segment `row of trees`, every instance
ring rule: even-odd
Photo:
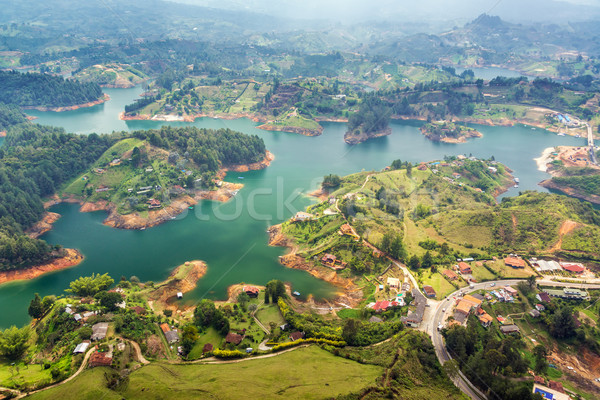
[[[0,91],[0,102],[16,104],[22,106],[37,106],[58,107],[78,105],[98,100],[104,95],[98,83],[84,83],[74,80],[65,80],[63,77],[51,75],[35,73],[27,73],[23,74],[15,71],[0,71],[0,87],[2,87],[2,91]]]

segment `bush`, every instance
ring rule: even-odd
[[[239,350],[224,350],[217,349],[213,350],[213,355],[218,358],[225,359],[243,358],[247,354]]]

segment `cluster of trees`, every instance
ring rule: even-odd
[[[124,109],[125,113],[132,113],[141,109],[159,99],[160,99],[160,94],[156,96],[149,96],[143,97],[134,101],[134,103],[127,105],[125,105]]]
[[[348,132],[351,133],[355,132],[368,134],[382,131],[388,128],[391,114],[391,108],[376,94],[364,96],[356,113],[350,115],[348,122]]]
[[[278,280],[272,280],[267,283],[265,291],[265,301],[264,299],[265,304],[269,304],[269,297],[272,303],[277,303],[280,297],[284,299],[287,298],[285,285],[282,281]]]
[[[520,349],[525,345],[519,337],[508,336],[501,339],[496,328],[492,326],[487,330],[480,325],[474,316],[471,316],[471,320],[467,328],[460,326],[454,326],[444,332],[447,348],[452,357],[457,360],[461,369],[470,380],[483,391],[495,394],[494,398],[506,399],[525,400],[534,398],[531,391],[525,382],[517,382],[510,378],[521,376],[528,371],[528,362],[521,356]]]
[[[22,106],[38,106],[57,107],[77,105],[95,101],[102,97],[103,93],[99,85],[95,83],[81,83],[75,80],[65,80],[63,77],[36,73],[27,73],[23,74],[15,71],[0,71],[0,87],[2,87],[0,94],[0,102],[16,104]]]
[[[38,319],[44,316],[47,312],[51,310],[56,300],[56,297],[51,295],[50,296],[46,296],[42,299],[37,292],[34,297],[30,303],[28,310],[28,314],[33,318]]]
[[[341,179],[338,175],[330,174],[325,176],[322,183],[322,187],[325,188],[334,188],[338,187],[341,183]]]
[[[19,329],[13,326],[0,332],[0,354],[10,360],[17,360],[23,357],[28,348],[28,343],[30,336],[30,330],[28,326]]]
[[[15,269],[46,261],[52,257],[52,252],[56,249],[39,240],[28,237],[22,232],[41,219],[44,212],[42,198],[55,193],[57,187],[71,179],[90,165],[114,142],[110,136],[67,134],[61,129],[25,123],[9,127],[4,144],[0,150],[0,270]],[[0,108],[0,116],[4,114]]]
[[[403,243],[402,236],[394,232],[387,231],[383,236],[379,248],[388,254],[395,259],[400,260],[404,260],[406,257],[406,250]]]
[[[110,287],[115,281],[106,273],[101,275],[99,274],[93,274],[90,276],[85,277],[81,277],[70,283],[70,288],[66,290],[66,291],[78,296],[85,297],[90,296],[94,296],[100,292],[104,291]]]
[[[222,335],[225,335],[229,332],[230,326],[229,320],[225,316],[221,310],[215,307],[214,302],[204,298],[197,306],[194,312],[194,323],[202,330],[212,326]]]
[[[9,104],[1,103],[0,101],[0,131],[5,131],[8,127],[22,123],[27,122],[26,116],[25,115],[18,106]]]
[[[200,168],[201,172],[215,172],[223,165],[246,164],[257,162],[265,158],[266,148],[262,139],[256,135],[248,135],[227,129],[201,129],[194,127],[173,127],[165,126],[158,130],[138,131],[133,133],[134,137],[149,141],[152,145],[177,152],[194,161]]]

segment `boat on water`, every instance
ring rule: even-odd
[[[146,229],[146,228],[147,227],[143,227],[139,229],[142,231]]]
[[[192,210],[194,207],[193,206],[189,206],[188,209]]]
[[[518,188],[519,186],[520,185],[516,184],[515,183],[514,188]]]
[[[295,296],[300,296],[300,293],[298,291],[294,291],[292,294]]]
[[[557,137],[558,136],[565,136],[565,133],[558,133]]]
[[[515,177],[514,180],[514,181],[517,185],[520,181],[519,178]]]
[[[244,177],[240,176],[238,176],[238,179],[244,179]]]

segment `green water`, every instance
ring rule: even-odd
[[[364,170],[380,170],[397,158],[414,162],[441,158],[445,155],[465,154],[488,158],[492,155],[499,161],[508,165],[521,180],[520,189],[512,189],[504,195],[515,195],[520,190],[532,189],[545,190],[536,184],[546,178],[546,174],[538,170],[534,160],[546,148],[558,145],[584,145],[586,140],[558,136],[542,130],[533,130],[524,126],[510,127],[477,126],[485,136],[459,145],[430,142],[418,132],[419,122],[394,122],[392,135],[350,147],[343,142],[345,124],[325,123],[322,137],[306,137],[294,134],[257,130],[253,121],[242,119],[233,121],[202,119],[192,125],[209,128],[225,127],[261,136],[276,159],[266,170],[228,174],[227,181],[243,182],[245,186],[232,201],[224,204],[206,201],[174,220],[144,231],[133,231],[113,229],[102,225],[105,213],[79,213],[76,205],[62,204],[51,209],[63,215],[51,231],[42,237],[50,243],[80,249],[87,259],[77,267],[49,274],[28,282],[13,282],[0,287],[0,303],[4,306],[0,321],[0,327],[28,322],[27,307],[35,292],[45,295],[62,293],[70,281],[82,275],[107,272],[117,280],[122,276],[136,275],[142,280],[159,281],[167,277],[171,269],[187,260],[200,259],[208,262],[208,271],[194,292],[185,295],[184,302],[192,303],[201,298],[224,299],[228,285],[241,282],[263,284],[274,278],[290,282],[294,290],[320,298],[330,297],[335,291],[334,287],[301,271],[284,268],[276,259],[286,250],[267,246],[266,227],[286,219],[313,202],[304,195],[317,188],[323,175],[331,173],[343,175]],[[62,113],[34,112],[38,123],[61,126],[70,131],[82,133],[155,128],[164,123],[152,121],[120,121],[117,114],[140,93],[140,88],[106,90],[113,100],[91,108]]]

